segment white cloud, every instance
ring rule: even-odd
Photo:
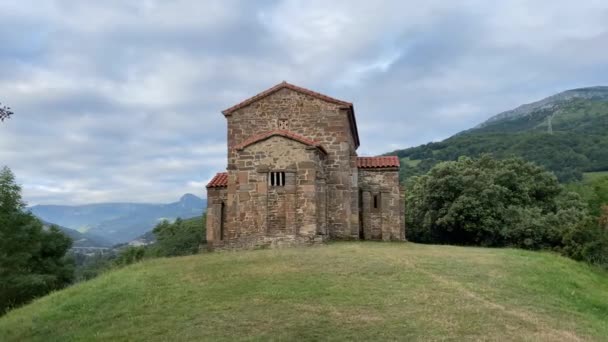
[[[608,4],[604,1],[513,1],[497,3],[475,0],[461,2],[431,1],[281,1],[277,2],[217,1],[151,1],[129,2],[117,1],[28,1],[0,3],[0,20],[12,30],[0,31],[0,101],[9,104],[17,112],[12,119],[0,125],[0,164],[9,164],[23,185],[26,199],[33,203],[79,203],[109,201],[169,202],[189,191],[204,196],[204,185],[216,172],[225,170],[226,138],[225,120],[220,111],[283,80],[305,86],[355,103],[362,144],[360,154],[375,154],[440,139],[473,126],[493,114],[568,88],[607,83],[608,73]]]

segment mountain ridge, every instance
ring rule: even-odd
[[[180,217],[185,219],[201,215],[206,206],[206,200],[191,194],[184,194],[179,201],[168,203],[139,203],[119,202],[76,205],[38,205],[28,208],[32,213],[41,219],[79,232],[79,233],[96,235],[108,240],[111,244],[115,244],[128,242],[151,230],[157,223],[164,219],[171,220]]]
[[[462,156],[478,157],[483,154],[490,154],[498,158],[520,157],[538,164],[555,173],[560,181],[565,182],[580,180],[584,172],[608,171],[608,87],[604,86],[585,87],[565,91],[493,116],[481,124],[458,133],[442,141],[430,143],[391,152],[401,158],[402,165],[400,173],[401,180],[405,182],[409,177],[424,174],[438,162],[455,160]]]
[[[521,105],[513,109],[502,112],[491,117],[485,121],[477,125],[472,129],[482,128],[490,124],[496,123],[497,121],[513,119],[527,115],[536,110],[553,108],[557,103],[576,98],[589,99],[608,99],[608,86],[593,86],[589,87],[577,88],[564,91],[533,102]]]

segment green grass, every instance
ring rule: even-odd
[[[321,247],[215,253],[179,258],[151,260],[102,275],[98,278],[49,295],[0,318],[0,341],[88,341],[93,339],[159,341],[283,340],[287,341],[310,340],[541,340],[550,341],[601,340],[608,336],[608,273],[553,254],[507,249],[491,249],[422,245],[407,243],[336,243]]]

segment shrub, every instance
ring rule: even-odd
[[[514,246],[532,249],[556,247],[560,245],[564,231],[577,224],[586,217],[585,205],[576,194],[565,192],[553,175],[537,165],[519,159],[495,160],[488,156],[484,156],[478,159],[462,158],[455,162],[443,162],[432,168],[426,175],[415,178],[407,196],[407,211],[408,239],[415,241],[433,243],[446,243],[489,246]]]
[[[154,246],[154,249],[157,256],[173,256],[197,254],[200,244],[204,242],[204,237],[205,215],[201,218],[187,220],[185,221],[179,218],[173,223],[166,221],[161,222],[154,228],[153,232],[157,240]]]
[[[137,246],[139,247],[132,246],[128,246],[120,251],[116,259],[114,260],[114,264],[118,266],[130,265],[130,264],[141,261],[146,255],[146,250],[144,246]]]

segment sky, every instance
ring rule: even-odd
[[[226,122],[221,111],[284,80],[354,104],[361,142],[358,155],[375,155],[446,138],[503,111],[572,88],[608,84],[608,1],[515,0],[511,1],[233,1],[229,0],[187,1],[18,1],[0,0],[0,102],[14,110],[13,118],[0,124],[0,164],[9,166],[22,186],[24,198],[29,204],[77,204],[107,202],[174,202],[185,192],[206,197],[204,186],[215,173],[226,169]]]

